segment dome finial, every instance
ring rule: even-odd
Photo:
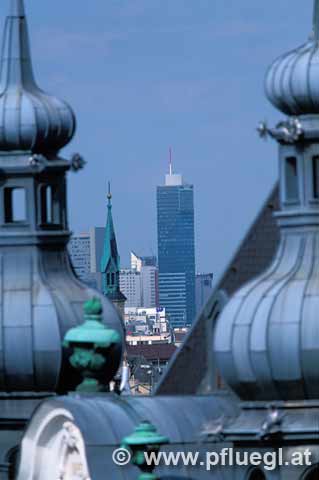
[[[24,3],[23,0],[11,0],[11,16],[16,17],[24,17],[25,15]]]
[[[35,153],[56,153],[71,140],[75,131],[75,119],[72,109],[63,101],[46,93],[39,89],[35,81],[32,66],[27,21],[25,14],[23,0],[11,0],[9,14],[6,21],[0,72],[0,151],[31,151]]]

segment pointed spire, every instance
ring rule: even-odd
[[[11,0],[11,16],[16,17],[24,17],[25,15],[24,3],[23,0]]]
[[[313,21],[313,27],[314,39],[317,41],[319,41],[319,0],[314,0],[314,4]]]
[[[5,28],[5,41],[3,47],[3,54],[1,66],[1,80],[7,88],[28,85],[28,86],[37,88],[34,78],[32,64],[31,56],[27,23],[25,15],[23,0],[11,0],[11,6],[10,15],[7,16]]]
[[[120,271],[120,258],[118,252],[117,243],[113,221],[111,200],[112,198],[110,181],[108,184],[108,193],[107,197],[108,201],[108,212],[104,238],[103,254],[101,259],[100,270],[102,277],[102,293],[114,302],[122,302],[124,306],[125,298],[120,290],[120,283],[119,279]]]
[[[114,227],[112,212],[112,205],[111,201],[112,197],[110,183],[109,181],[108,186],[108,192],[107,196],[108,204],[107,203],[108,210],[106,226],[105,230],[104,243],[103,254],[101,262],[101,272],[106,273],[110,269],[114,272],[119,269],[119,256],[118,254],[116,237]]]
[[[39,153],[57,152],[71,140],[75,131],[75,119],[72,109],[63,101],[46,93],[38,88],[34,78],[30,48],[28,29],[23,0],[10,0],[10,11],[6,18],[0,70],[0,151],[31,151]]]

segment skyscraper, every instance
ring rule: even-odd
[[[181,175],[173,174],[171,161],[169,172],[165,178],[165,186],[157,186],[157,211],[158,245],[159,283],[159,305],[166,308],[172,327],[180,327],[192,323],[195,315],[195,252],[194,229],[194,202],[193,185],[184,183]]]

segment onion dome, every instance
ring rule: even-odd
[[[266,94],[270,102],[279,110],[288,115],[296,115],[319,114],[319,1],[315,0],[313,23],[313,33],[308,42],[296,49],[279,57],[270,67],[267,72],[265,82],[265,88]]]
[[[319,298],[319,235],[318,230],[311,233],[298,231],[293,234],[284,234],[276,257],[273,263],[265,273],[242,288],[234,295],[226,306],[218,320],[215,333],[215,352],[220,372],[230,387],[244,400],[290,400],[319,399],[319,325],[318,320]]]
[[[63,101],[44,92],[37,86],[34,77],[29,45],[28,31],[24,8],[23,0],[11,0],[11,13],[6,19],[4,41],[2,52],[0,83],[0,150],[7,151],[31,151],[38,153],[56,152],[68,143],[72,138],[75,131],[75,119],[72,109]]]
[[[273,262],[265,272],[239,289],[228,302],[217,321],[214,339],[214,351],[219,370],[228,385],[244,401],[280,401],[315,400],[319,399],[319,323],[318,319],[319,303],[319,172],[318,116],[312,115],[304,118],[291,118],[286,122],[282,122],[270,133],[279,142],[279,166],[280,210],[276,215],[281,237],[279,248]],[[278,61],[277,67],[273,66],[268,74],[268,94],[273,102],[288,114],[302,114],[319,113],[319,69],[317,78],[318,88],[308,80],[316,72],[315,59],[319,60],[318,51],[319,32],[316,26],[312,48],[312,55],[308,56],[310,44]],[[271,74],[275,77],[278,96],[269,88]],[[319,20],[319,0],[315,0],[315,18]],[[283,76],[280,85],[277,75]],[[257,261],[253,256],[250,261]],[[317,103],[318,111],[314,108]]]

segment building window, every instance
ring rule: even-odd
[[[248,480],[266,480],[266,477],[263,471],[259,469],[256,469],[249,473],[249,475]]]
[[[294,201],[298,200],[299,196],[298,189],[297,163],[297,159],[294,157],[288,157],[286,160],[285,167],[286,189],[286,201]]]
[[[5,223],[17,223],[26,221],[26,192],[24,188],[16,187],[18,188],[4,188],[4,215]]]
[[[60,225],[61,221],[60,216],[60,207],[59,194],[57,186],[53,185],[41,185],[40,190],[41,214],[41,223],[45,225]]]
[[[313,198],[315,199],[319,199],[319,156],[315,156],[312,160],[312,171],[313,191]]]
[[[45,186],[45,222],[43,223],[53,223],[53,206],[52,197],[53,195],[52,188],[51,186],[47,186],[46,188]]]

